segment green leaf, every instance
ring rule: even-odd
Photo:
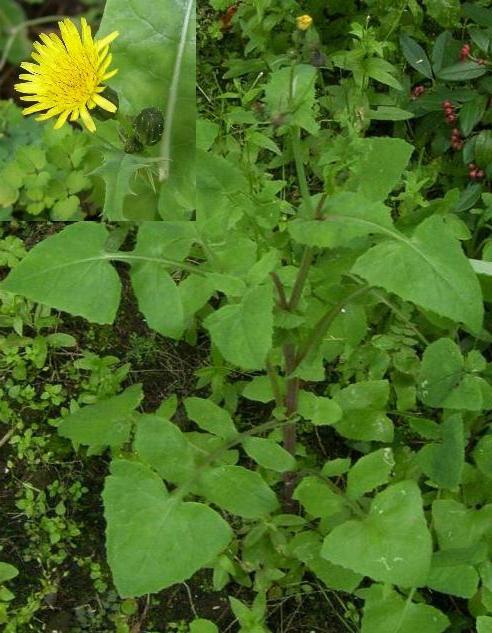
[[[370,137],[359,139],[354,143],[355,160],[351,166],[351,175],[346,184],[349,189],[356,192],[371,201],[384,201],[391,192],[399,183],[403,172],[407,166],[414,149],[411,145],[401,139],[386,137]]]
[[[376,106],[376,109],[372,109],[367,112],[368,118],[372,120],[400,121],[412,119],[416,115],[412,112],[395,106],[386,105]]]
[[[479,616],[476,621],[477,625],[477,633],[492,633],[492,617],[488,616]]]
[[[103,161],[100,167],[97,168],[91,173],[102,177],[106,185],[103,212],[104,217],[108,220],[117,221],[128,220],[124,212],[124,204],[127,196],[133,193],[132,188],[136,174],[140,169],[149,168],[149,161],[144,157],[113,150],[103,150]],[[152,219],[156,214],[151,212],[151,216],[143,219]]]
[[[182,484],[190,480],[194,473],[194,453],[185,436],[177,426],[168,420],[152,415],[145,415],[138,418],[134,443],[134,449],[141,460],[145,462],[153,468],[166,480],[176,484]]]
[[[18,576],[18,572],[17,568],[9,564],[4,562],[0,562],[0,585]]]
[[[273,293],[271,284],[266,284],[248,290],[239,303],[225,305],[205,319],[204,324],[209,331],[213,342],[227,361],[243,369],[253,370],[264,368],[267,355],[272,345],[273,327]]]
[[[3,290],[24,296],[33,301],[83,317],[93,322],[102,324],[113,323],[120,300],[121,286],[118,275],[110,263],[104,247],[109,234],[106,228],[100,223],[87,222],[72,224],[59,233],[44,240],[34,247],[1,284]]]
[[[309,476],[303,478],[294,491],[293,498],[299,501],[306,511],[315,518],[325,518],[340,513],[346,507],[342,496],[332,491],[328,484],[318,477]]]
[[[128,441],[131,429],[134,412],[143,398],[142,386],[138,384],[128,388],[122,393],[92,405],[85,406],[63,418],[58,428],[58,432],[61,436],[69,439],[76,444],[88,445],[92,449],[107,446],[117,448],[121,447]]]
[[[454,489],[460,484],[465,460],[465,444],[463,424],[461,416],[456,414],[444,420],[441,426],[441,442],[428,445],[419,451],[417,458],[417,462],[427,476],[441,488]]]
[[[312,65],[299,64],[292,66],[287,66],[271,73],[269,81],[265,87],[265,102],[270,113],[273,118],[289,115],[285,122],[293,126],[298,126],[315,135],[318,131],[319,127],[314,116],[316,70]]]
[[[186,258],[196,237],[191,222],[181,222],[143,222],[139,230],[135,249],[132,254],[136,259],[132,263],[131,276],[133,288],[141,310],[151,328],[164,335],[178,340],[182,335],[187,323],[187,316],[182,289],[175,282],[167,270],[166,260],[180,262]]]
[[[473,20],[477,24],[486,27],[492,27],[492,10],[484,7],[479,6],[473,3],[466,2],[462,6],[462,10],[464,15],[469,18]]]
[[[157,4],[150,5],[144,0],[107,0],[98,38],[105,36],[117,29],[120,34],[111,47],[114,58],[114,67],[120,71],[111,81],[111,85],[119,94],[122,111],[135,116],[144,108],[154,106],[165,112],[165,127],[166,147],[161,147],[161,153],[164,160],[160,165],[170,171],[162,185],[159,204],[162,217],[166,217],[170,210],[192,208],[195,187],[194,162],[196,108],[195,92],[196,64],[195,29],[195,13],[193,0],[163,0]]]
[[[490,163],[492,163],[492,130],[481,130],[476,137],[474,148],[474,155],[476,163],[483,168],[487,168]]]
[[[492,434],[490,434],[482,437],[477,443],[473,452],[473,457],[478,469],[487,477],[492,478]]]
[[[424,0],[429,15],[437,21],[441,26],[446,28],[457,27],[459,23],[461,7],[460,4],[460,0]]]
[[[348,474],[346,493],[349,498],[355,500],[367,493],[384,484],[388,483],[392,471],[395,464],[391,448],[382,448],[362,457],[353,465]]]
[[[296,470],[296,459],[276,442],[269,439],[253,437],[248,437],[243,442],[243,446],[246,452],[256,463],[264,468],[273,470],[277,472],[284,472]]]
[[[204,430],[225,440],[231,439],[237,436],[238,432],[228,412],[210,400],[196,397],[189,397],[184,401],[186,412],[188,417],[199,425]]]
[[[266,403],[274,400],[274,396],[269,376],[256,376],[249,382],[248,382],[243,390],[242,396],[250,400]]]
[[[389,487],[374,498],[367,519],[349,521],[337,526],[325,539],[322,551],[322,556],[333,562],[380,581],[405,587],[415,587],[424,586],[430,568],[432,548],[431,538],[424,516],[420,491],[415,481],[404,481]]]
[[[325,397],[317,396],[314,393],[301,390],[298,397],[298,412],[303,418],[310,421],[316,426],[331,425],[336,424],[342,417],[343,412],[336,400]]]
[[[432,407],[478,411],[482,409],[482,396],[480,383],[481,379],[465,371],[465,362],[458,346],[451,339],[443,338],[432,343],[426,348],[423,357],[418,379],[420,400],[425,404]]]
[[[389,86],[399,91],[403,90],[401,83],[393,76],[398,70],[391,64],[385,60],[378,57],[368,57],[364,62],[363,70],[367,76],[379,82]]]
[[[233,514],[249,519],[257,519],[262,518],[275,511],[279,505],[276,495],[258,473],[239,466],[229,465],[210,469],[203,474],[199,485],[199,492],[212,503]]]
[[[338,591],[353,592],[360,582],[363,577],[346,568],[331,563],[321,557],[321,553],[322,541],[320,535],[312,530],[302,532],[295,535],[289,543],[289,551],[296,558],[302,561],[316,576],[322,580],[327,587]]]
[[[459,114],[459,118],[460,126],[464,136],[468,136],[480,121],[486,110],[488,99],[486,95],[480,95],[474,99],[463,104]]]
[[[393,425],[390,419],[386,416],[385,409],[389,394],[389,383],[385,380],[376,380],[374,381],[363,381],[350,385],[337,393],[333,396],[343,410],[343,416],[341,421],[335,425],[336,431],[346,438],[368,441],[392,442],[393,436]]]
[[[219,633],[219,630],[215,624],[208,620],[203,619],[199,618],[190,623],[190,633]]]
[[[432,216],[419,224],[411,238],[401,235],[394,241],[387,241],[373,247],[357,260],[352,271],[373,285],[380,287],[437,314],[465,324],[472,332],[477,332],[481,329],[483,316],[483,304],[479,283],[468,260],[464,255],[460,245],[440,216]]]
[[[450,623],[447,617],[439,610],[431,606],[406,600],[394,590],[378,585],[373,586],[360,592],[365,598],[365,602],[361,633],[442,633],[447,629]]]
[[[434,79],[430,62],[424,49],[413,39],[404,33],[400,37],[400,43],[404,57],[412,67],[424,76],[430,79]]]
[[[438,592],[463,598],[472,598],[475,594],[477,590],[479,581],[479,575],[473,566],[464,564],[460,565],[451,565],[441,558],[439,551],[433,557],[431,569],[427,581],[427,586],[433,590]]]
[[[480,510],[468,508],[462,504],[452,499],[442,499],[433,502],[432,509],[433,526],[436,532],[439,545],[442,550],[452,550],[468,548],[480,542],[485,533],[489,532],[492,524],[492,504],[483,506]]]
[[[332,195],[323,206],[323,219],[315,220],[295,219],[288,224],[289,231],[293,239],[299,243],[311,246],[330,248],[348,246],[354,239],[371,234],[382,232],[393,227],[390,209],[380,202],[369,202],[360,194],[348,192]]]
[[[487,73],[487,67],[472,60],[460,62],[443,68],[438,72],[438,78],[444,81],[465,81],[477,78]]]
[[[138,596],[159,591],[174,584],[185,581],[201,568],[212,563],[228,544],[232,535],[230,527],[215,511],[203,504],[192,502],[183,502],[168,493],[161,479],[145,465],[125,460],[117,460],[112,463],[111,474],[106,480],[103,496],[107,526],[107,555],[117,590],[122,597]]]

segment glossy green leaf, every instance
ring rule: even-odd
[[[404,57],[411,66],[421,74],[429,79],[433,79],[433,75],[431,65],[426,53],[422,46],[411,37],[404,33],[400,37],[400,43]]]
[[[487,73],[487,67],[474,61],[464,61],[442,68],[438,73],[437,77],[443,81],[465,81],[478,78]]]
[[[138,596],[159,591],[168,586],[185,581],[201,568],[212,563],[228,544],[232,535],[230,527],[216,512],[204,504],[192,502],[184,502],[169,495],[161,479],[145,465],[125,460],[117,460],[112,463],[111,474],[106,480],[103,496],[107,526],[107,555],[117,590],[122,597]]]
[[[391,442],[393,437],[393,424],[386,414],[385,409],[389,394],[389,383],[385,380],[376,380],[374,381],[364,381],[350,385],[336,393],[334,397],[343,410],[343,417],[335,426],[338,433],[347,438],[368,441]]]
[[[481,438],[476,445],[473,451],[473,458],[479,470],[487,477],[492,478],[492,434],[488,434]]]
[[[109,234],[103,225],[96,223],[74,223],[59,233],[44,240],[34,247],[22,261],[1,284],[3,290],[24,296],[33,301],[83,317],[90,321],[101,324],[113,322],[120,302],[121,284],[117,273],[111,264],[105,249],[105,244]]]
[[[426,583],[429,588],[438,592],[463,598],[472,598],[475,594],[477,590],[479,581],[479,575],[473,566],[464,564],[460,565],[449,565],[442,561],[438,552],[433,558],[430,572]]]
[[[361,520],[353,520],[336,527],[325,539],[322,551],[322,556],[333,562],[370,577],[375,580],[407,587],[418,587],[424,585],[430,568],[432,547],[431,537],[424,516],[420,491],[416,483],[412,481],[404,481],[389,487],[375,497],[371,505],[369,515]]]
[[[488,616],[479,616],[476,621],[477,625],[477,633],[492,633],[492,617]]]
[[[437,314],[465,324],[472,332],[478,332],[482,326],[483,308],[480,286],[471,266],[464,254],[460,245],[440,217],[432,216],[418,225],[412,237],[408,238],[400,234],[399,238],[376,245],[360,257],[355,264],[352,271],[373,285],[380,287]]]

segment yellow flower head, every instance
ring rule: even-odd
[[[35,42],[32,57],[36,63],[24,62],[20,66],[30,74],[20,74],[19,78],[25,82],[15,84],[15,89],[27,96],[21,96],[21,100],[35,103],[22,111],[24,115],[45,111],[36,120],[46,120],[55,116],[59,116],[54,129],[60,128],[67,120],[76,121],[80,117],[88,130],[94,132],[96,128],[89,111],[98,106],[110,112],[116,112],[116,106],[101,95],[106,87],[100,84],[115,75],[117,70],[108,71],[113,57],[109,52],[109,44],[119,35],[116,31],[98,41],[93,40],[91,29],[86,20],[81,18],[81,35],[70,18],[59,23],[61,38],[54,33],[40,35],[42,42]]]
[[[312,25],[313,23],[313,19],[310,15],[306,14],[296,18],[296,24],[298,29],[304,31],[308,30]]]

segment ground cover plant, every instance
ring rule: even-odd
[[[91,399],[77,377],[70,407],[64,389],[50,383],[36,393],[34,411],[47,409],[56,442],[83,468],[98,463],[100,491],[77,489],[73,496],[92,493],[104,531],[105,558],[96,558],[107,585],[115,588],[111,618],[91,626],[105,630],[217,632],[356,631],[363,633],[491,632],[492,628],[492,377],[490,356],[492,139],[490,125],[492,9],[489,2],[451,0],[335,2],[268,0],[258,2],[213,0],[198,7],[196,184],[185,168],[181,174],[197,203],[170,186],[160,196],[159,219],[132,210],[148,206],[144,195],[128,196],[126,218],[111,213],[116,201],[107,199],[100,222],[69,222],[28,248],[15,240],[5,243],[7,273],[0,284],[16,359],[21,348],[35,369],[43,368],[51,349],[70,348],[82,333],[62,328],[62,338],[29,316],[29,339],[18,342],[20,320],[12,305],[83,328],[111,328],[129,309],[156,347],[185,345],[196,361],[188,388],[151,389],[124,364],[111,388]],[[68,492],[55,486],[53,505],[63,518],[45,531],[61,530],[64,553],[49,548],[49,567],[63,566],[66,551],[77,551],[79,525],[64,520]],[[18,561],[3,548],[4,618],[11,631],[34,630],[32,621],[21,622],[13,589]],[[183,622],[154,604],[184,586],[189,598]],[[15,429],[5,442],[15,450],[29,435],[22,414],[4,422]],[[112,1],[107,3],[100,38],[122,29],[111,16]],[[26,494],[16,507],[28,518],[44,514]],[[204,584],[226,600],[215,613],[206,606]],[[26,371],[13,359],[15,381],[23,383]],[[92,139],[90,129],[66,134]],[[25,386],[7,393],[18,400]],[[114,86],[122,94],[133,86]]]

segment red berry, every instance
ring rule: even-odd
[[[453,114],[451,114],[446,117],[448,122],[448,123],[453,124],[457,121],[456,116]]]
[[[448,100],[446,100],[442,102],[442,106],[443,108],[447,108],[452,107],[452,103]]]
[[[458,128],[454,128],[452,131],[452,134],[457,137],[461,137],[461,132]]]
[[[461,61],[465,61],[470,55],[471,50],[470,45],[466,44],[462,47],[462,48],[460,52],[460,57]]]
[[[474,163],[469,163],[468,166],[469,169],[474,169],[476,168],[476,164]]]
[[[480,179],[484,178],[485,174],[483,170],[482,171],[481,169],[476,171],[476,177]]]

